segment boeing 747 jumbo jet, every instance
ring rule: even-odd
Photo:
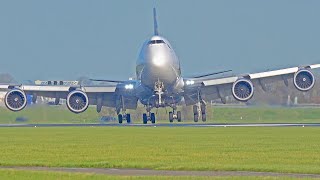
[[[7,91],[4,99],[6,107],[12,111],[19,111],[25,108],[27,103],[27,94],[33,95],[33,102],[40,96],[55,98],[57,103],[61,99],[66,99],[66,104],[69,110],[75,113],[80,113],[85,111],[89,105],[96,105],[96,111],[100,113],[102,106],[115,108],[118,115],[119,124],[124,121],[131,122],[130,114],[125,112],[128,109],[136,109],[138,101],[144,105],[146,110],[142,117],[144,125],[149,121],[155,124],[156,120],[155,114],[151,110],[155,108],[169,107],[173,110],[169,112],[169,122],[176,120],[181,123],[182,119],[181,112],[177,110],[177,105],[183,102],[187,105],[193,105],[194,120],[196,123],[200,119],[206,122],[206,101],[217,99],[221,99],[222,103],[226,103],[226,96],[231,95],[238,101],[246,102],[252,98],[254,93],[254,87],[259,86],[266,91],[266,85],[274,82],[283,81],[287,87],[291,82],[299,91],[307,91],[314,87],[315,82],[315,78],[311,70],[320,67],[320,64],[316,64],[250,74],[251,73],[234,76],[228,76],[220,78],[213,77],[212,75],[224,72],[220,72],[189,78],[182,78],[181,71],[180,62],[168,40],[159,35],[155,8],[154,10],[154,35],[143,44],[136,65],[136,79],[125,81],[97,80],[111,83],[110,85],[91,86],[71,85],[27,85],[1,84],[0,89]]]

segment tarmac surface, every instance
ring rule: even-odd
[[[101,127],[105,126],[114,127],[320,127],[320,123],[238,123],[226,124],[204,123],[176,123],[168,124],[170,123],[148,124],[125,124],[127,123],[121,124],[100,124],[96,123],[94,124],[0,124],[0,127],[88,127],[93,126],[97,127],[101,126]]]
[[[105,168],[74,168],[52,167],[0,167],[0,169],[26,170],[29,171],[46,171],[57,172],[80,173],[86,173],[103,174],[108,175],[131,176],[214,176],[218,177],[223,176],[230,176],[228,177],[237,176],[245,176],[266,177],[280,177],[303,178],[320,178],[320,174],[309,174],[287,173],[263,172],[239,171],[180,171],[162,170],[140,169],[127,169]]]

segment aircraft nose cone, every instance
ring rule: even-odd
[[[166,60],[165,57],[154,57],[154,59],[153,57],[151,61],[152,63],[152,64],[158,67],[164,66],[166,64]]]

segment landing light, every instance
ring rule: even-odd
[[[130,90],[134,88],[134,85],[132,84],[127,84],[126,86],[125,84],[125,89]]]
[[[187,80],[186,83],[186,85],[193,85],[195,82],[192,80]]]

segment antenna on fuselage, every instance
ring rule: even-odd
[[[153,8],[153,12],[154,26],[154,35],[157,35],[155,36],[159,35],[158,30],[158,26],[156,14],[156,8]]]

